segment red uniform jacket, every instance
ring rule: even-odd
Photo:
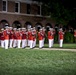
[[[4,38],[5,40],[9,40],[9,36],[10,32],[8,30],[4,30],[3,35],[4,33]]]
[[[31,31],[28,31],[28,40],[32,39],[30,37]]]
[[[25,31],[22,31],[22,39],[27,39],[27,36]]]
[[[29,37],[30,35],[30,40],[34,40],[34,33],[32,32],[30,32]]]
[[[59,31],[58,35],[59,33],[59,39],[63,39],[64,37],[64,33],[61,31]]]
[[[1,39],[1,31],[0,33],[0,41]]]
[[[16,36],[17,31],[14,31],[13,34],[13,39],[17,39],[17,34]]]
[[[18,31],[16,34],[17,38],[17,40],[22,40],[22,33]]]
[[[33,40],[37,39],[36,38],[36,31],[33,31]]]
[[[48,39],[53,39],[54,37],[54,33],[52,31],[48,31]]]
[[[43,40],[44,36],[44,34],[40,32],[38,32],[38,38],[39,40]]]
[[[11,30],[10,32],[9,39],[14,39],[14,32]]]
[[[0,32],[0,40],[4,40],[4,36],[3,32]]]

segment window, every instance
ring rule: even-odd
[[[30,4],[27,4],[27,14],[30,14],[31,10],[31,8]]]
[[[17,2],[15,4],[15,12],[20,12],[20,4],[21,3]]]
[[[38,6],[38,15],[40,15],[40,6]]]
[[[7,11],[7,1],[5,0],[3,0],[2,4],[3,4],[2,10],[5,11]]]
[[[38,15],[41,15],[41,5],[39,5],[38,8]]]

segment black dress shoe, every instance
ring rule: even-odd
[[[39,48],[39,49],[43,49],[41,48],[43,47]]]
[[[21,48],[23,49],[27,48],[25,47]]]
[[[16,48],[18,47],[14,47],[12,48]]]

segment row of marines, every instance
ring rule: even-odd
[[[53,47],[54,40],[54,36],[56,32],[55,29],[51,28],[49,28],[49,30],[47,34],[44,32],[46,31],[44,27],[40,28],[40,29],[38,32],[35,28],[35,27],[27,29],[25,28],[20,28],[16,29],[18,28],[9,27],[5,27],[5,29],[3,28],[1,29],[0,34],[0,39],[1,47],[6,49],[11,48],[17,48],[15,47],[20,48],[24,48],[28,46],[30,47],[30,49],[34,48],[36,45],[36,41],[38,37],[39,43],[39,48],[45,47],[44,46],[45,35],[46,36],[47,36],[48,41],[49,45],[49,48]],[[59,39],[58,37],[59,42],[59,46],[62,47],[63,45],[64,33],[62,29],[63,28],[60,28],[58,33]],[[74,35],[76,36],[76,31]]]

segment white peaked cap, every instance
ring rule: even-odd
[[[22,30],[25,30],[27,28],[22,28]]]
[[[61,31],[62,31],[62,28],[58,29]]]
[[[35,28],[34,26],[33,28]]]
[[[18,28],[13,28],[13,30],[16,30]]]
[[[41,27],[44,28],[46,27]]]
[[[7,23],[4,25],[8,25],[8,23]]]
[[[28,28],[28,32],[29,31],[32,29]]]
[[[21,30],[21,28],[16,29],[19,30]]]
[[[42,29],[41,27],[40,32]]]
[[[33,30],[33,28],[30,29]]]
[[[9,27],[11,29],[14,27]]]
[[[6,29],[10,27],[6,26],[5,26]]]
[[[3,28],[0,30],[4,30],[4,28]]]
[[[54,30],[51,28],[49,28],[49,30]]]

